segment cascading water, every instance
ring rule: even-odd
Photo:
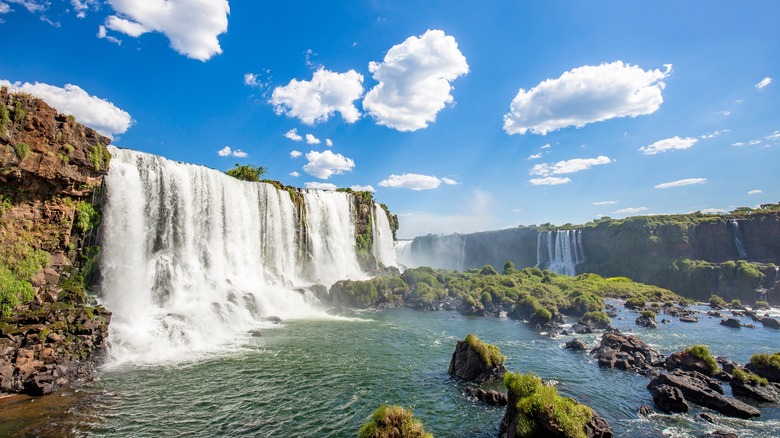
[[[738,222],[735,219],[730,222],[732,231],[734,235],[735,245],[739,255],[740,259],[747,260],[748,256],[742,238],[741,233]]]
[[[262,325],[263,316],[277,316],[284,319],[323,315],[304,291],[314,284],[330,285],[337,280],[367,278],[359,266],[355,252],[355,224],[350,194],[304,190],[302,212],[289,192],[264,184],[243,182],[206,167],[173,162],[157,156],[112,147],[111,169],[106,177],[106,203],[103,213],[101,268],[101,300],[113,313],[111,328],[111,353],[117,361],[156,361],[189,357],[194,353],[223,348],[247,330]],[[388,225],[382,236],[391,233]]]
[[[373,237],[373,252],[378,262],[385,267],[397,267],[398,263],[396,258],[395,245],[387,214],[383,208],[378,203],[374,203],[374,207],[372,213],[373,225],[372,229]]]
[[[581,230],[561,230],[559,231],[551,231],[541,232],[537,239],[537,267],[555,272],[561,274],[572,276],[576,275],[576,266],[585,260],[582,242]]]

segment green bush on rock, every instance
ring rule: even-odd
[[[685,350],[685,351],[695,357],[705,362],[710,370],[710,375],[714,375],[718,373],[720,369],[715,358],[711,355],[707,346],[703,345],[696,345]]]
[[[424,427],[420,421],[409,411],[400,406],[394,406],[382,405],[373,413],[371,419],[362,426],[359,432],[359,438],[433,438],[433,435],[425,431]]]
[[[768,380],[753,373],[747,370],[735,368],[733,372],[734,377],[742,383],[745,384],[765,386],[768,385]]]
[[[582,318],[582,321],[590,325],[594,326],[598,328],[605,328],[611,323],[611,319],[605,312],[601,311],[594,311],[586,313]]]
[[[483,341],[473,334],[468,334],[465,341],[471,349],[478,353],[488,367],[499,366],[504,363],[505,357],[501,354],[500,350],[497,346],[483,342]]]
[[[237,163],[234,168],[224,172],[228,175],[233,177],[244,181],[255,182],[259,182],[262,176],[267,173],[267,169],[263,166],[245,165],[241,165]]]
[[[27,245],[16,243],[6,248],[5,252],[0,255],[0,314],[7,315],[16,305],[30,301],[34,296],[34,291],[29,279],[49,263],[50,259],[49,254],[41,250],[35,250]]]

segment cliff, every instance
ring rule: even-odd
[[[0,92],[0,391],[46,394],[75,379],[91,377],[91,361],[104,342],[111,314],[101,307],[89,305],[85,287],[89,280],[91,267],[99,248],[91,246],[91,233],[99,223],[99,212],[91,200],[94,191],[100,187],[110,159],[106,146],[111,140],[78,123],[72,117],[60,114],[44,102],[25,94],[10,94],[4,87]]]

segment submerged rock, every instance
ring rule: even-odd
[[[727,318],[721,320],[720,325],[722,325],[733,328],[741,328],[741,324],[739,320],[735,318]]]
[[[742,418],[752,418],[757,417],[761,414],[757,409],[738,400],[724,395],[722,387],[714,380],[700,373],[692,372],[675,371],[670,373],[660,375],[652,379],[647,387],[652,393],[662,391],[656,387],[665,386],[679,389],[686,401],[692,403],[715,410],[727,416]]]
[[[565,348],[572,350],[578,351],[581,350],[587,350],[588,348],[587,344],[586,344],[582,341],[576,338],[565,343]]]
[[[774,318],[768,317],[764,317],[759,320],[764,327],[776,329],[780,329],[780,321]]]
[[[489,405],[494,406],[506,406],[508,398],[507,394],[494,390],[485,390],[481,388],[475,387],[470,387],[465,390],[470,396],[475,398]]]
[[[694,316],[685,316],[678,319],[682,322],[690,323],[694,323],[698,322],[698,317]]]

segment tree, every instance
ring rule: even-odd
[[[234,168],[224,172],[228,175],[241,180],[253,182],[259,182],[261,177],[267,173],[267,169],[263,166],[245,165],[241,165],[237,163]]]

